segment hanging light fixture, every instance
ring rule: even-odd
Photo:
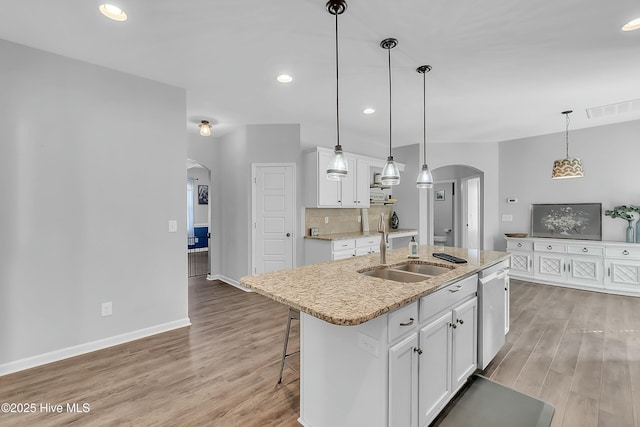
[[[210,136],[211,134],[211,126],[208,120],[202,120],[199,125],[200,131],[200,135],[203,136]]]
[[[335,41],[336,63],[336,126],[337,138],[333,158],[330,162],[326,171],[328,180],[339,181],[345,180],[348,174],[348,163],[344,155],[340,144],[339,123],[339,67],[338,44],[338,15],[342,14],[346,9],[347,5],[345,0],[329,0],[326,4],[326,8],[329,13],[335,16]]]
[[[572,110],[562,111],[566,118],[566,131],[565,135],[566,147],[566,158],[554,161],[552,175],[552,179],[579,178],[584,176],[582,164],[580,158],[570,158],[568,149],[569,149],[569,114],[573,112]]]
[[[424,94],[423,101],[423,157],[424,160],[421,171],[418,176],[416,183],[416,187],[419,189],[427,189],[433,187],[433,178],[427,164],[426,143],[426,73],[431,71],[432,67],[429,65],[422,65],[416,69],[417,72],[423,75],[423,90]]]
[[[398,185],[400,182],[400,175],[398,167],[393,158],[392,153],[392,90],[391,67],[391,57],[390,53],[391,49],[397,46],[398,41],[394,38],[388,38],[381,41],[380,46],[388,51],[388,65],[389,87],[389,155],[386,163],[382,171],[381,182],[384,185]]]

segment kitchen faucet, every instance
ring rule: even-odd
[[[381,213],[380,218],[378,225],[378,233],[382,233],[380,245],[380,264],[386,264],[386,247],[388,243],[388,234],[386,230],[386,225],[384,219],[384,213]]]

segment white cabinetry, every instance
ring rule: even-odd
[[[307,154],[307,206],[321,208],[326,207],[333,208],[337,207],[360,208],[368,208],[370,204],[369,196],[370,172],[370,161],[352,154],[345,155],[348,163],[349,173],[344,181],[331,181],[326,178],[326,170],[334,155],[332,150],[317,148],[316,150]]]
[[[420,328],[418,333],[413,333],[389,349],[389,426],[416,426],[425,427],[431,422],[475,370],[477,365],[477,275],[475,275],[421,299],[420,304]],[[390,392],[399,390],[404,399],[399,399]],[[408,350],[409,343],[414,343],[413,351]],[[415,416],[416,400],[418,411],[417,419]],[[414,403],[410,408],[408,402]]]
[[[596,242],[573,240],[564,240],[536,238],[512,239],[507,240],[507,251],[512,254],[510,276],[541,283],[629,295],[640,294],[640,245],[615,242]],[[533,272],[518,267],[521,263],[515,259],[523,256],[533,256]],[[522,249],[531,247],[531,252]]]
[[[517,240],[508,240],[507,245],[507,249],[511,254],[511,266],[510,268],[512,272],[516,272],[520,276],[533,276],[533,243],[531,242]]]
[[[336,240],[309,239],[305,239],[305,264],[310,264],[353,257],[367,254],[378,253],[380,250],[380,241],[381,237],[377,235],[366,237]]]
[[[617,291],[636,292],[640,292],[640,245],[628,246],[606,247],[606,257],[605,266],[607,272],[605,282],[605,287],[610,290]]]

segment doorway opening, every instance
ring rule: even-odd
[[[482,249],[483,245],[484,183],[484,172],[471,166],[463,165],[447,165],[433,170],[434,185],[432,202],[431,228],[434,244],[438,245],[477,249]]]
[[[211,211],[209,202],[211,187],[211,173],[209,169],[195,161],[187,159],[187,247],[188,277],[198,276],[210,274],[210,267],[211,263],[210,256],[210,225]]]

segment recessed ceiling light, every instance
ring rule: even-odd
[[[363,109],[362,113],[367,115],[375,113],[376,110],[373,108],[366,108],[364,109]]]
[[[116,6],[111,4],[103,4],[99,6],[100,12],[105,16],[113,20],[122,22],[127,20],[127,14],[123,10]]]
[[[277,76],[277,81],[281,83],[289,83],[293,81],[293,77],[287,74],[282,74]]]
[[[629,22],[622,27],[622,30],[625,31],[630,31],[640,29],[640,17]]]

